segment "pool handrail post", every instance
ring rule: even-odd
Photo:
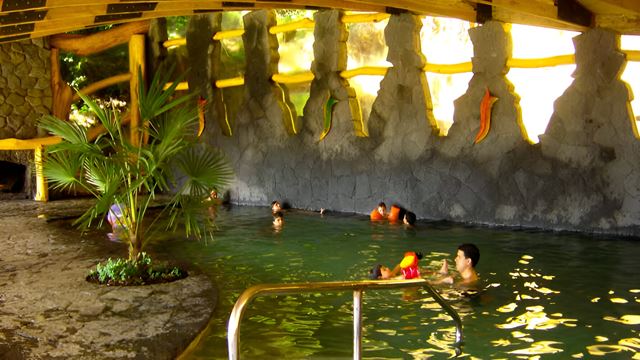
[[[361,348],[362,310],[362,301],[363,289],[357,289],[353,291],[353,329],[354,333],[353,346],[353,356],[354,360],[361,360]]]
[[[451,317],[455,323],[456,329],[456,340],[453,345],[457,356],[461,354],[462,338],[462,323],[458,314],[438,293],[426,279],[413,279],[409,280],[377,280],[355,281],[329,282],[294,283],[284,284],[262,284],[253,286],[245,290],[237,300],[231,312],[228,324],[228,351],[230,360],[239,360],[239,331],[240,321],[248,304],[256,297],[268,295],[281,295],[298,294],[306,292],[324,292],[329,291],[336,292],[353,291],[354,305],[354,359],[361,359],[362,292],[367,289],[393,289],[420,286],[424,287],[434,299]]]

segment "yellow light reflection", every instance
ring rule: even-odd
[[[628,301],[626,299],[622,298],[612,298],[609,300],[613,303],[619,303],[621,304],[628,303]]]
[[[604,319],[605,320],[616,322],[627,325],[639,325],[640,323],[640,315],[624,315],[619,318],[620,319],[613,317],[609,316],[605,316]]]
[[[591,300],[592,303],[596,303],[599,302],[600,298],[601,297],[596,297],[592,299]]]
[[[521,338],[525,337],[530,335],[528,333],[524,333],[519,331],[514,331],[511,333],[514,338]]]
[[[505,305],[497,309],[498,312],[511,312],[515,310],[518,306],[518,305],[514,303],[510,303],[510,304]]]
[[[553,319],[548,317],[544,310],[544,306],[531,306],[526,308],[527,312],[517,316],[508,318],[506,323],[496,325],[497,328],[504,329],[513,329],[519,327],[524,327],[528,330],[543,330],[555,328],[559,325],[563,325],[569,327],[574,327],[577,319],[561,318]]]
[[[499,347],[509,346],[511,343],[511,341],[507,339],[500,339],[496,340],[492,340],[491,343],[496,347],[501,346]]]
[[[532,344],[529,348],[520,349],[509,352],[510,354],[523,355],[532,355],[549,354],[553,354],[558,353],[564,351],[558,348],[554,348],[553,345],[562,344],[562,343],[554,341],[539,341],[541,342],[536,342]]]
[[[597,342],[604,342],[610,340],[606,337],[602,336],[596,336],[595,339]]]
[[[639,350],[640,350],[640,338],[628,338],[624,339],[621,339],[619,342],[620,345],[636,348]]]
[[[633,348],[620,345],[606,345],[593,345],[587,346],[587,350],[591,355],[600,356],[605,356],[609,354],[625,352],[627,351],[630,352],[635,353],[635,350]]]

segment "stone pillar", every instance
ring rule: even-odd
[[[166,23],[166,18],[159,18],[150,20],[150,25],[146,39],[146,53],[147,69],[150,74],[154,74],[160,67],[168,55],[167,48],[164,47],[164,42],[168,40],[168,37]]]
[[[553,114],[544,135],[540,136],[543,155],[580,167],[600,166],[622,155],[626,147],[636,153],[637,146],[633,127],[634,121],[627,105],[632,99],[625,83],[619,78],[625,64],[625,57],[619,46],[619,36],[610,31],[602,29],[592,29],[574,38],[576,66],[573,76],[575,80],[562,96],[556,100]]]
[[[226,136],[232,136],[232,129],[227,114],[221,89],[215,87],[215,81],[219,79],[221,42],[213,40],[213,35],[221,30],[222,13],[211,14],[195,15],[190,18],[186,33],[188,57],[190,68],[188,79],[190,92],[195,93],[198,99],[206,101],[203,109],[205,116],[205,134],[212,135],[217,134],[221,131]]]
[[[483,25],[469,30],[470,38],[474,47],[474,55],[472,59],[472,70],[474,74],[470,82],[466,93],[455,101],[454,123],[449,131],[448,136],[442,148],[444,154],[454,157],[464,152],[466,157],[471,157],[483,162],[497,158],[518,146],[527,144],[524,136],[519,107],[519,99],[514,93],[514,87],[505,76],[508,71],[507,62],[512,53],[512,40],[506,24],[494,21],[489,21]],[[491,94],[499,99],[492,106],[490,129],[485,139],[477,144],[473,144],[480,127],[480,107],[487,88]],[[498,169],[489,169],[494,174]]]
[[[324,108],[329,98],[333,98],[337,102],[333,106],[331,120],[331,130],[321,142],[323,149],[321,154],[323,158],[333,157],[339,153],[344,154],[350,154],[350,158],[357,155],[353,148],[357,136],[362,136],[366,134],[366,129],[363,125],[361,112],[357,100],[355,90],[349,86],[348,82],[340,76],[340,72],[347,69],[347,43],[348,35],[346,26],[341,20],[344,12],[337,10],[324,10],[316,13],[314,17],[315,22],[314,35],[314,59],[311,67],[314,77],[310,89],[310,97],[305,106],[305,118],[304,125],[308,143],[318,143],[324,128]]]
[[[564,168],[573,169],[572,187],[584,183],[589,192],[582,198],[595,198],[595,205],[591,206],[589,215],[599,228],[619,227],[636,227],[640,216],[640,148],[635,133],[635,123],[630,106],[632,96],[620,76],[626,62],[624,54],[620,50],[620,37],[612,31],[596,28],[588,31],[574,38],[576,65],[573,83],[555,103],[555,110],[544,135],[539,136],[543,155],[560,163]],[[601,184],[594,192],[594,184]]]
[[[406,159],[410,161],[416,160],[424,151],[437,131],[437,126],[432,111],[433,107],[427,81],[423,69],[426,62],[421,50],[420,31],[422,24],[421,17],[405,13],[398,15],[392,15],[385,30],[385,38],[388,49],[387,60],[393,64],[382,81],[378,95],[373,105],[369,126],[371,139],[379,144],[375,152],[377,160],[381,160],[386,163],[391,159]]]
[[[295,123],[297,119],[295,109],[288,99],[286,88],[275,84],[271,79],[273,75],[278,72],[278,64],[279,58],[277,36],[269,33],[269,28],[276,25],[275,11],[260,10],[249,13],[243,17],[245,31],[243,37],[246,60],[245,83],[245,97],[244,110],[255,123],[264,137],[263,141],[278,145],[282,143],[282,139],[297,131]]]

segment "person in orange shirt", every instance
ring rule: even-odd
[[[377,208],[372,210],[370,214],[370,220],[375,221],[380,221],[385,219],[386,215],[386,205],[384,202],[380,202],[377,207]]]

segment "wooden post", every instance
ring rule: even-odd
[[[73,92],[71,88],[62,78],[60,71],[59,49],[53,47],[50,54],[51,72],[51,86],[53,102],[52,103],[52,115],[60,119],[67,120],[70,110],[70,106],[72,102]]]
[[[43,145],[39,145],[34,149],[34,154],[36,177],[36,191],[35,200],[44,202],[48,201],[48,186],[43,173],[43,158],[45,149]]]
[[[130,86],[130,112],[131,116],[130,121],[130,140],[133,145],[139,146],[141,138],[139,133],[140,123],[139,100],[138,92],[139,90],[139,72],[141,72],[143,80],[145,73],[144,69],[145,61],[145,36],[141,34],[132,35],[132,36],[129,42],[129,67],[131,75]]]

